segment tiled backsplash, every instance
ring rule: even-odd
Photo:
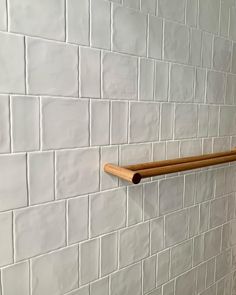
[[[0,295],[236,295],[236,166],[232,164],[151,179],[137,186],[131,186],[103,172],[103,164],[107,162],[127,164],[228,150],[236,146],[236,0],[0,0],[0,234]]]

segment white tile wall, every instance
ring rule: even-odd
[[[25,94],[25,67],[24,58],[25,54],[24,43],[24,37],[20,35],[16,35],[0,32],[0,40],[1,44],[0,55],[1,66],[0,71],[0,89],[1,93],[14,93]]]
[[[11,99],[11,108],[12,118],[11,122],[12,130],[12,146],[13,152],[21,152],[28,151],[39,150],[39,99],[36,97],[12,96]]]
[[[87,241],[83,243],[80,245],[79,254],[80,271],[79,276],[79,280],[81,285],[88,283],[97,279],[98,279],[99,271],[99,240],[97,239],[92,239],[94,240]]]
[[[171,277],[174,277],[186,271],[191,268],[192,264],[192,254],[193,256],[192,249],[193,249],[192,245],[192,241],[187,241],[173,248],[171,252],[171,266],[170,264]]]
[[[175,64],[172,64],[170,71],[170,99],[171,101],[184,102],[184,101],[188,102],[192,102],[194,97],[194,68]]]
[[[210,68],[212,64],[212,55],[213,39],[213,35],[208,33],[204,31],[202,33],[202,66],[205,67]]]
[[[191,271],[184,274],[177,278],[176,283],[176,287],[175,292],[176,290],[176,295],[180,295],[184,293],[185,292],[188,294],[194,294],[196,289],[195,283],[196,277],[196,272],[195,270],[191,270]]]
[[[183,205],[183,201],[184,183],[184,178],[182,177],[176,177],[172,178],[163,180],[160,181],[160,194],[159,198],[160,206],[160,214],[165,214],[169,213],[178,209],[181,209]],[[174,198],[171,196],[175,196]]]
[[[189,30],[186,26],[173,22],[166,21],[165,23],[164,30],[164,59],[182,63],[187,63],[189,58]]]
[[[68,201],[68,240],[69,244],[70,244],[82,241],[87,239],[88,237],[88,226],[89,222],[88,220],[89,216],[88,205],[89,204],[87,195],[86,197],[81,197],[70,199]]]
[[[148,183],[144,185],[143,190],[143,203],[144,209],[143,207],[144,215],[144,219],[146,220],[157,217],[159,213],[158,202],[158,183],[154,182],[150,183]]]
[[[58,151],[56,154],[56,197],[60,199],[60,198],[71,197],[86,193],[91,192],[97,191],[99,186],[99,151],[96,147],[92,149],[82,149],[68,150]],[[93,180],[91,183],[91,178]]]
[[[165,62],[161,62],[157,61],[156,63],[155,76],[155,96],[154,94],[155,100],[167,101],[168,97],[169,79],[169,64]]]
[[[199,3],[199,25],[201,29],[211,32],[216,33],[218,33],[219,29],[219,24],[220,4],[220,0],[200,0]]]
[[[27,261],[23,262],[9,266],[3,269],[2,272],[2,282],[4,285],[3,290],[3,294],[7,294],[12,295],[18,293],[29,295],[30,294],[29,285],[30,287],[29,276],[29,262]]]
[[[20,0],[10,0],[8,6],[9,4],[9,28],[11,32],[22,33],[28,35],[43,37],[58,40],[65,41],[65,8],[63,0],[54,0],[49,2],[45,1],[39,1],[33,5],[32,5],[30,0],[18,1]],[[53,17],[54,22],[51,22]]]
[[[1,95],[0,98],[0,123],[1,127],[0,144],[0,150],[2,153],[7,152],[5,153],[10,152],[10,127],[9,116],[10,112],[9,103],[9,99],[7,95]]]
[[[102,76],[103,94],[103,98],[124,99],[137,99],[138,86],[137,85],[138,60],[136,57],[108,52],[104,52],[102,59],[102,63],[103,71]]]
[[[89,17],[89,1],[87,0],[75,1],[77,0],[66,0],[67,11],[66,12],[66,22],[67,38],[68,42],[75,43],[83,45],[89,45],[89,34],[90,36],[89,30],[90,26]]]
[[[74,289],[78,287],[78,246],[73,246],[51,253],[32,259],[32,292],[35,294],[43,294],[47,295],[52,294],[64,293]]]
[[[100,88],[101,82],[100,84],[101,79],[100,74],[101,73],[100,66],[100,51],[93,49],[85,48],[81,48],[79,53],[80,57],[80,66],[79,70],[80,76],[80,95],[83,97],[92,97],[96,98],[100,97],[100,92],[101,92]]]
[[[163,22],[161,18],[155,16],[149,15],[148,22],[148,57],[157,59],[161,59],[162,55],[162,50],[163,30]]]
[[[156,256],[151,256],[143,261],[143,289],[144,293],[145,293],[154,289],[156,285],[155,283],[156,269]]]
[[[142,56],[146,54],[146,37],[147,15],[134,10],[129,9],[114,5],[113,6],[113,32],[112,45],[114,51],[122,52],[131,54],[140,55]]]
[[[141,263],[139,263],[131,266],[113,274],[112,273],[111,280],[111,293],[114,294],[120,295],[125,294],[135,294],[140,295],[142,294],[141,285]]]
[[[167,282],[169,278],[170,257],[170,252],[169,250],[165,250],[165,251],[158,253],[157,258],[157,265],[156,278],[156,282],[157,286],[159,286]]]
[[[235,60],[236,52],[236,46],[234,42],[233,45],[233,58],[232,67],[232,71],[235,75],[236,71],[236,64]]]
[[[169,0],[162,0],[158,1],[158,12],[162,17],[173,20],[181,22],[184,22],[185,16],[185,1],[183,0],[178,1],[178,0],[171,1]]]
[[[199,30],[194,28],[190,30],[190,54],[189,63],[196,66],[200,66],[201,64],[201,48],[202,36],[202,32]]]
[[[186,239],[187,239],[188,233],[188,229],[187,218],[188,218],[186,210],[182,210],[177,212],[166,216],[165,223],[165,243],[166,247],[174,245]]]
[[[27,188],[26,165],[26,158],[25,154],[16,154],[14,155],[2,155],[0,158],[0,176],[1,180],[0,195],[1,195],[0,202],[0,211],[9,210],[17,208],[27,206]]]
[[[25,208],[17,211],[14,216],[14,233],[15,239],[14,243],[15,247],[15,258],[17,261],[43,253],[61,247],[65,245],[65,202],[59,202],[54,204],[40,205],[35,207],[29,208]]]
[[[103,276],[113,272],[113,271],[117,270],[118,262],[117,243],[117,233],[112,233],[107,235],[106,235],[101,238],[101,275]]]
[[[139,92],[139,96],[140,100],[153,100],[154,92],[154,82],[153,84],[154,78],[154,61],[146,59],[141,59],[140,62],[140,75]]]
[[[136,262],[148,256],[149,252],[149,224],[147,223],[142,223],[144,224],[136,225],[136,226],[125,229],[120,232],[120,254],[119,252],[120,260],[120,266],[123,267]]]
[[[104,295],[102,294],[107,295],[109,294],[109,279],[107,276],[106,278],[99,280],[95,282],[91,283],[90,290],[90,294],[93,295]]]
[[[234,7],[230,9],[230,29],[229,34],[230,38],[234,39],[232,40],[235,41],[236,41],[236,37],[235,24],[235,15],[236,11],[235,7]]]
[[[111,104],[111,144],[118,144],[127,143],[128,129],[127,131],[128,117],[128,104],[127,102],[113,101]]]
[[[105,101],[99,101],[95,100],[91,102],[91,114],[90,112],[91,118],[91,145],[97,146],[98,145],[107,145],[109,144],[110,132],[110,123],[110,119],[109,115],[110,111],[109,102]]]
[[[84,146],[88,146],[89,140],[89,123],[88,104],[88,100],[82,100],[78,101],[73,99],[68,99],[52,98],[49,97],[41,99],[41,106],[42,136],[42,147],[44,150],[66,148],[72,148]]]
[[[161,106],[161,122],[160,139],[163,140],[168,140],[173,139],[173,127],[174,121],[173,123],[174,115],[174,104],[168,103],[163,103]]]
[[[151,254],[156,253],[163,249],[164,247],[164,219],[162,218],[159,218],[151,220],[150,225],[151,241],[150,239],[151,247]]]
[[[141,10],[144,12],[149,12],[151,14],[155,14],[156,10],[156,1],[154,0],[141,0]]]
[[[155,104],[145,103],[140,103],[136,102],[130,104],[130,142],[134,143],[135,142],[156,141],[158,138],[159,112],[159,106]],[[145,132],[142,131],[145,130]]]
[[[0,295],[233,295],[236,291],[236,259],[235,168],[233,164],[149,179],[137,186],[132,186],[103,172],[103,165],[107,162],[124,165],[225,150],[235,146],[236,128],[235,106],[236,102],[236,0],[34,0],[0,0]]]
[[[90,201],[90,217],[91,235],[94,236],[116,230],[125,226],[126,216],[125,217],[126,199],[126,189],[116,189],[111,191],[102,193],[98,193],[91,196]]]
[[[6,2],[5,0],[1,0],[0,3],[0,11],[1,9],[0,16],[1,14],[0,21],[0,26],[1,30],[5,31],[7,27],[7,15]]]
[[[214,104],[215,103],[219,104],[224,102],[225,94],[225,87],[226,83],[225,78],[225,74],[221,72],[209,71],[208,73],[207,82],[208,86],[207,87],[207,95],[206,93],[207,98],[207,102]]]
[[[186,23],[190,26],[196,27],[197,23],[198,6],[198,1],[196,0],[187,0],[186,13]]]
[[[128,225],[133,225],[138,223],[142,221],[142,217],[143,213],[141,209],[143,202],[143,190],[142,186],[138,185],[136,186],[132,186],[128,187],[127,199],[128,213],[127,219]],[[157,202],[155,202],[156,207],[157,206]],[[153,192],[156,193],[156,192],[157,191]]]
[[[9,264],[13,262],[13,244],[11,230],[13,225],[12,218],[12,214],[11,212],[7,212],[5,213],[1,213],[0,216],[0,235],[1,247],[0,264],[1,266]]]
[[[232,42],[228,40],[222,39],[224,38],[215,37],[214,42],[213,62],[213,66],[215,69],[220,71],[229,72],[230,70],[232,54]]]
[[[175,115],[175,138],[177,139],[190,138],[196,138],[197,134],[197,106],[192,104],[180,104],[176,106]],[[188,128],[185,127],[188,126]]]
[[[54,200],[54,157],[53,152],[36,152],[28,154],[28,183],[29,201],[31,205],[38,204],[45,202]]]
[[[58,43],[39,39],[27,38],[27,56],[26,54],[27,62],[27,86],[29,94],[45,94],[50,95],[73,96],[78,96],[78,78],[77,80],[78,72],[78,47],[71,45],[65,45],[65,43]]]
[[[101,0],[95,1],[97,0],[92,0],[91,5],[91,46],[110,50],[111,45],[111,41],[110,39],[111,29],[110,25],[111,19],[111,4],[108,2]]]

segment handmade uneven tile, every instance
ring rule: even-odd
[[[146,31],[147,17],[145,14],[130,9],[126,9],[122,7],[114,5],[113,12],[113,47],[114,51],[144,56],[146,53],[146,40],[145,35]]]
[[[25,94],[25,72],[24,53],[25,55],[24,48],[24,37],[19,35],[8,34],[6,33],[0,32],[0,41],[1,45],[0,52],[0,61],[1,65],[0,70],[0,93],[14,93]]]
[[[0,156],[0,176],[1,180],[0,193],[0,211],[11,210],[17,208],[23,207],[27,205],[27,190],[26,167],[26,158],[25,154],[15,154],[13,155],[4,155]]]
[[[0,151],[1,153],[10,151],[10,125],[9,118],[10,110],[9,97],[6,95],[1,95],[0,98],[0,123],[1,127],[0,140]]]
[[[78,246],[73,246],[56,251],[33,259],[32,262],[32,289],[34,294],[38,295],[42,293],[46,295],[57,294],[63,294],[78,287]]]
[[[7,28],[7,9],[6,2],[5,0],[1,0],[0,3],[0,29],[5,31]]]
[[[29,94],[47,95],[78,96],[78,83],[77,79],[78,55],[78,50],[75,46],[63,43],[48,41],[41,39],[31,38],[27,38],[27,75],[28,79],[27,84]]]
[[[11,32],[22,33],[28,35],[37,36],[39,37],[65,41],[65,28],[64,24],[65,20],[64,16],[65,14],[65,7],[62,0],[43,1],[33,2],[29,0],[10,0],[9,3],[9,27]],[[53,23],[51,21],[53,17]]]

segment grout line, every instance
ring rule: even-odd
[[[27,199],[27,206],[30,206],[30,202],[31,204],[30,199],[30,175],[29,170],[30,172],[29,166],[30,168],[29,163],[29,153],[26,153],[26,183]]]
[[[15,254],[16,250],[15,252],[16,247],[16,243],[15,239],[16,241],[15,232],[15,213],[16,212],[12,211],[12,251],[13,263],[11,264],[15,264],[16,262],[16,252]]]
[[[219,9],[219,13],[218,18],[219,18],[218,31],[217,35],[219,35],[220,37],[221,33],[220,34],[221,30],[222,14],[221,16],[222,8],[222,1],[219,1],[219,7],[220,5]]]
[[[81,96],[81,90],[82,92],[81,88],[82,82],[81,82],[82,80],[81,75],[80,71],[81,72],[81,46],[78,46],[77,53],[77,80],[78,94],[78,98],[82,97]]]
[[[29,294],[31,295],[33,294],[33,290],[32,275],[32,263],[31,259],[28,260],[29,272]]]
[[[146,58],[150,57],[149,56],[149,52],[150,40],[150,15],[148,14],[146,18],[146,36],[145,40],[146,44]]]
[[[100,68],[99,75],[100,73],[99,86],[100,86],[99,93],[101,100],[103,96],[103,54],[102,50],[100,51],[99,52],[99,64]]]
[[[12,106],[12,98],[13,97],[9,96],[9,112],[10,116],[9,120],[10,134],[10,153],[13,153],[13,121]]]
[[[15,262],[15,235],[14,220],[14,211],[12,211],[11,214],[11,231],[12,229],[11,236],[12,240],[11,243],[12,249],[13,265]],[[1,284],[1,279],[0,282]],[[1,290],[1,285],[0,288]]]
[[[64,40],[67,44],[68,40],[68,34],[67,29],[68,25],[67,14],[68,9],[67,6],[67,0],[64,0],[64,24],[65,36],[65,40]]]
[[[11,97],[9,96],[7,97],[8,103],[8,120],[9,124],[8,128],[9,144],[9,153],[11,154],[13,152],[13,148],[12,147],[13,145],[12,140],[13,142],[12,131],[12,120],[11,107],[12,109],[11,104]]]
[[[69,200],[65,200],[65,245],[68,246],[69,246]]]
[[[88,1],[89,7],[89,45],[91,48],[92,40],[92,0],[88,0],[89,2]]]
[[[2,272],[0,268],[0,294],[5,294],[2,292],[4,292],[2,280]]]
[[[53,201],[59,201],[56,199],[57,191],[57,164],[56,151],[53,151],[53,185],[54,183],[53,192],[54,190],[53,195]]]
[[[42,98],[40,97],[38,98],[39,110],[39,149],[42,153],[43,149],[43,122],[42,107]]]
[[[9,12],[10,8],[9,7],[9,2],[8,1],[10,0],[5,0],[6,12],[6,28],[8,33],[10,31],[9,26],[9,19],[10,21]]]
[[[27,40],[25,36],[24,37],[24,84],[25,82],[24,86],[25,90],[24,90],[27,95],[29,91],[28,90],[28,70],[27,72],[28,62],[27,55],[28,51],[27,42],[26,42]]]
[[[138,64],[137,67],[137,100],[140,101],[142,100],[141,93],[141,82],[142,84],[141,77],[142,77],[141,72],[141,60],[142,59],[138,58],[137,63]]]
[[[113,23],[114,19],[114,14],[113,16],[114,9],[114,5],[116,5],[112,2],[111,1],[110,10],[110,15],[111,13],[110,20],[110,51],[113,52],[113,43],[114,27]]]

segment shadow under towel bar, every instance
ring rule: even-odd
[[[140,179],[147,178],[167,174],[196,169],[204,167],[216,165],[231,162],[236,161],[236,149],[231,151],[201,155],[197,156],[174,159],[155,162],[151,162],[132,165],[126,166],[118,166],[114,164],[108,163],[104,165],[104,171],[108,173],[118,177],[124,180],[137,184],[142,180]]]

